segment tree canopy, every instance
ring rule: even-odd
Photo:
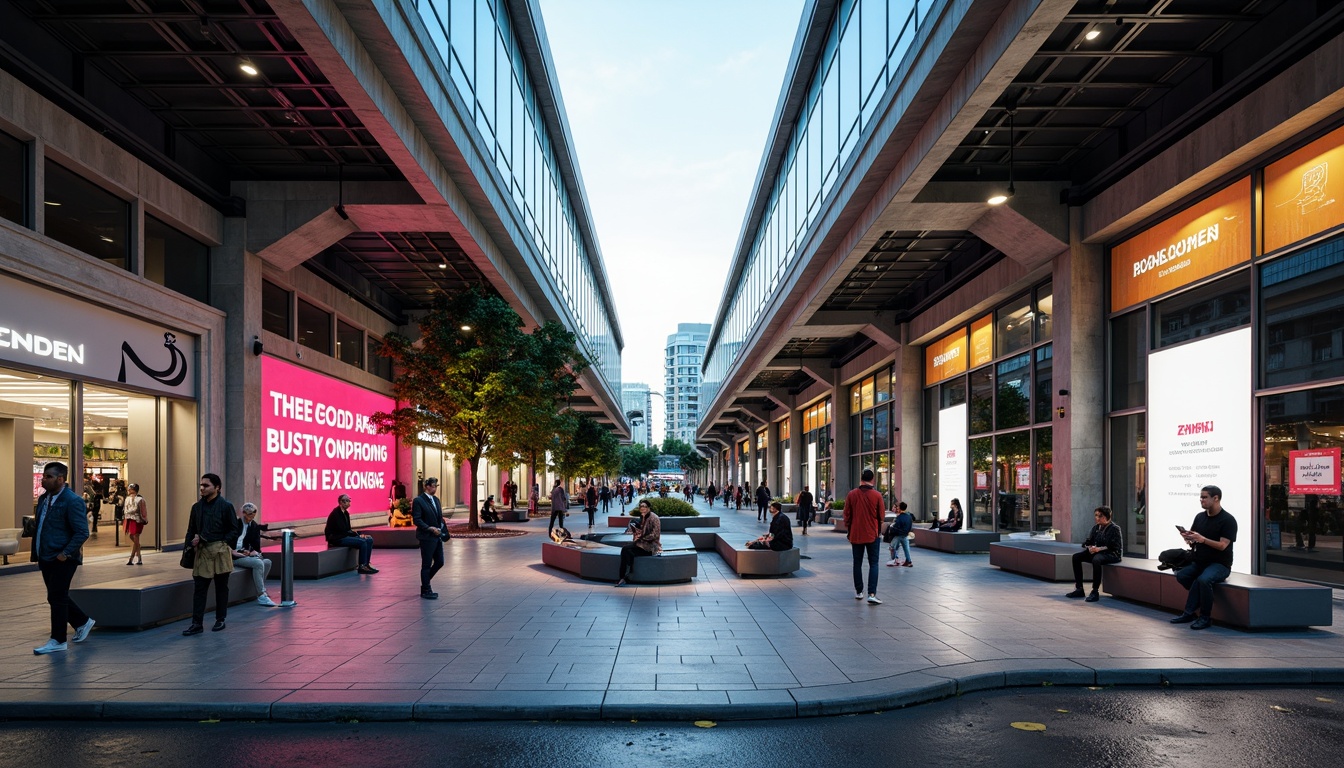
[[[591,416],[583,413],[572,414],[572,428],[559,432],[555,438],[555,446],[552,450],[553,459],[559,473],[568,477],[589,477],[606,475],[617,470],[621,463],[619,440],[604,426]]]
[[[637,478],[657,468],[659,452],[642,444],[637,444],[621,446],[621,473],[631,478]]]
[[[578,377],[589,365],[577,349],[574,335],[552,320],[527,334],[521,317],[501,298],[475,287],[436,299],[430,311],[419,321],[420,339],[414,340],[400,334],[388,334],[381,353],[394,361],[398,371],[392,389],[400,404],[392,413],[376,413],[373,418],[380,432],[395,434],[404,445],[424,443],[442,447],[470,465],[473,477],[478,477],[482,457],[507,467],[516,465],[520,458],[549,447],[556,434],[571,426],[561,407],[578,387]],[[478,527],[477,483],[470,483],[470,527]]]

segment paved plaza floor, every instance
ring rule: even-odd
[[[296,583],[296,607],[268,608],[251,603],[231,607],[226,631],[182,638],[187,620],[140,632],[95,629],[88,641],[51,656],[32,655],[48,634],[48,615],[39,573],[0,576],[0,716],[89,718],[428,719],[769,718],[871,711],[935,700],[963,692],[1008,686],[1144,684],[1344,684],[1344,613],[1335,599],[1335,627],[1252,633],[1218,626],[1200,633],[1168,622],[1171,612],[1108,598],[1089,604],[1063,597],[1071,587],[998,571],[983,554],[953,555],[914,548],[914,568],[880,568],[879,606],[854,599],[850,546],[844,536],[820,525],[795,540],[807,558],[791,578],[738,578],[715,553],[699,552],[699,577],[685,585],[618,588],[547,568],[539,559],[546,521],[532,520],[525,537],[453,541],[447,547],[447,566],[436,580],[437,602],[418,598],[418,551],[375,551],[376,576],[348,574]],[[148,556],[142,569],[102,561],[81,568],[82,581],[100,581],[157,570],[182,575],[175,552]],[[765,530],[753,511],[718,508],[724,528],[745,541]],[[569,516],[575,534],[587,529],[582,515]]]

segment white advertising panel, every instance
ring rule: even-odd
[[[1200,510],[1199,489],[1207,484],[1221,487],[1223,510],[1231,513],[1238,523],[1238,539],[1235,545],[1233,571],[1250,573],[1253,560],[1252,537],[1252,352],[1250,328],[1246,328],[1151,354],[1148,361],[1148,512],[1149,554],[1153,557],[1163,550],[1185,546],[1175,526],[1189,527]]]
[[[123,314],[104,309],[69,295],[0,275],[0,360],[63,372],[77,378],[128,384],[163,393],[190,398],[195,398],[196,347],[194,337]]]
[[[968,405],[962,404],[939,411],[939,455],[938,502],[939,508],[935,510],[939,518],[946,517],[952,499],[959,499],[964,513],[967,508],[968,451],[967,430]],[[963,528],[966,521],[963,514]]]

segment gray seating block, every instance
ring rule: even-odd
[[[1045,540],[1010,540],[991,542],[989,546],[989,563],[1003,570],[1054,582],[1069,582],[1073,581],[1072,558],[1075,553],[1082,551],[1080,544]],[[1083,574],[1085,581],[1090,580],[1092,567],[1090,563],[1083,563]]]
[[[520,523],[525,523],[529,521],[527,507],[518,507],[511,511],[506,508],[498,510],[498,514],[501,522]]]
[[[716,534],[716,550],[730,568],[741,576],[753,575],[768,576],[788,575],[800,569],[801,565],[801,551],[796,547],[787,551],[757,550],[731,542],[721,534]]]
[[[123,579],[70,589],[70,598],[102,627],[138,629],[151,627],[189,617],[192,609],[194,582],[189,571],[183,570],[180,574],[154,574]],[[234,569],[229,580],[229,601],[231,605],[255,600],[258,595],[249,569]],[[212,586],[207,595],[207,613],[214,610],[217,592]]]
[[[379,526],[361,529],[359,533],[371,536],[373,540],[375,551],[379,549],[418,549],[419,545],[416,536],[416,529],[412,527],[400,527]]]
[[[660,537],[662,552],[681,551],[690,551],[696,549],[693,540],[688,535],[680,534],[665,534]],[[623,532],[619,534],[603,536],[600,541],[603,545],[607,545],[619,548],[633,542],[633,535]]]
[[[620,548],[592,542],[580,541],[564,545],[548,542],[542,542],[542,560],[544,564],[575,574],[585,579],[612,582],[619,579]],[[673,583],[693,580],[698,573],[698,563],[695,551],[677,551],[655,556],[635,558],[630,580],[637,583]]]
[[[988,552],[991,544],[1000,540],[1000,534],[993,532],[966,530],[951,532],[941,531],[924,528],[915,528],[912,532],[912,540],[921,548],[953,553]]]
[[[1257,629],[1314,626],[1331,626],[1333,621],[1332,591],[1329,587],[1279,578],[1233,573],[1228,580],[1214,587],[1213,620],[1235,626]],[[1158,560],[1127,558],[1118,563],[1104,566],[1103,589],[1113,596],[1156,605],[1178,611],[1183,609],[1189,592],[1176,580],[1174,572],[1157,570]]]
[[[694,547],[697,551],[715,551],[716,547],[717,536],[723,529],[716,527],[700,527],[698,528],[687,528],[685,532],[688,537],[692,540]]]
[[[348,571],[355,570],[358,565],[358,549],[350,547],[327,548],[324,540],[319,547],[304,544],[296,547],[293,554],[294,570],[294,579],[299,580],[318,579]],[[279,547],[267,547],[262,556],[272,561],[272,567],[269,579],[283,579],[283,558]]]
[[[678,533],[684,532],[687,527],[718,527],[721,519],[715,516],[692,516],[690,517],[660,517],[660,528],[663,533],[673,532]],[[608,516],[608,526],[625,529],[635,518],[630,516],[616,516]]]

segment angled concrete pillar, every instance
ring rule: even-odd
[[[778,496],[785,493],[781,488],[781,480],[778,469],[780,463],[779,422],[772,421],[767,424],[766,451],[766,465],[765,470],[766,484],[773,495]]]
[[[924,506],[923,469],[923,402],[922,374],[923,358],[921,348],[907,344],[897,353],[892,380],[896,383],[894,417],[900,429],[896,443],[900,483],[898,497],[907,503],[909,510],[918,521],[926,519]]]
[[[791,485],[787,492],[795,494],[801,490],[805,482],[804,466],[805,446],[802,412],[791,403],[789,414],[790,451],[788,472],[790,473]],[[814,496],[816,489],[812,489]]]
[[[843,498],[848,491],[858,486],[859,478],[850,476],[850,455],[852,451],[850,428],[851,407],[847,389],[841,381],[841,369],[832,369],[831,374],[832,426],[831,467],[832,473],[831,492],[834,498]]]

